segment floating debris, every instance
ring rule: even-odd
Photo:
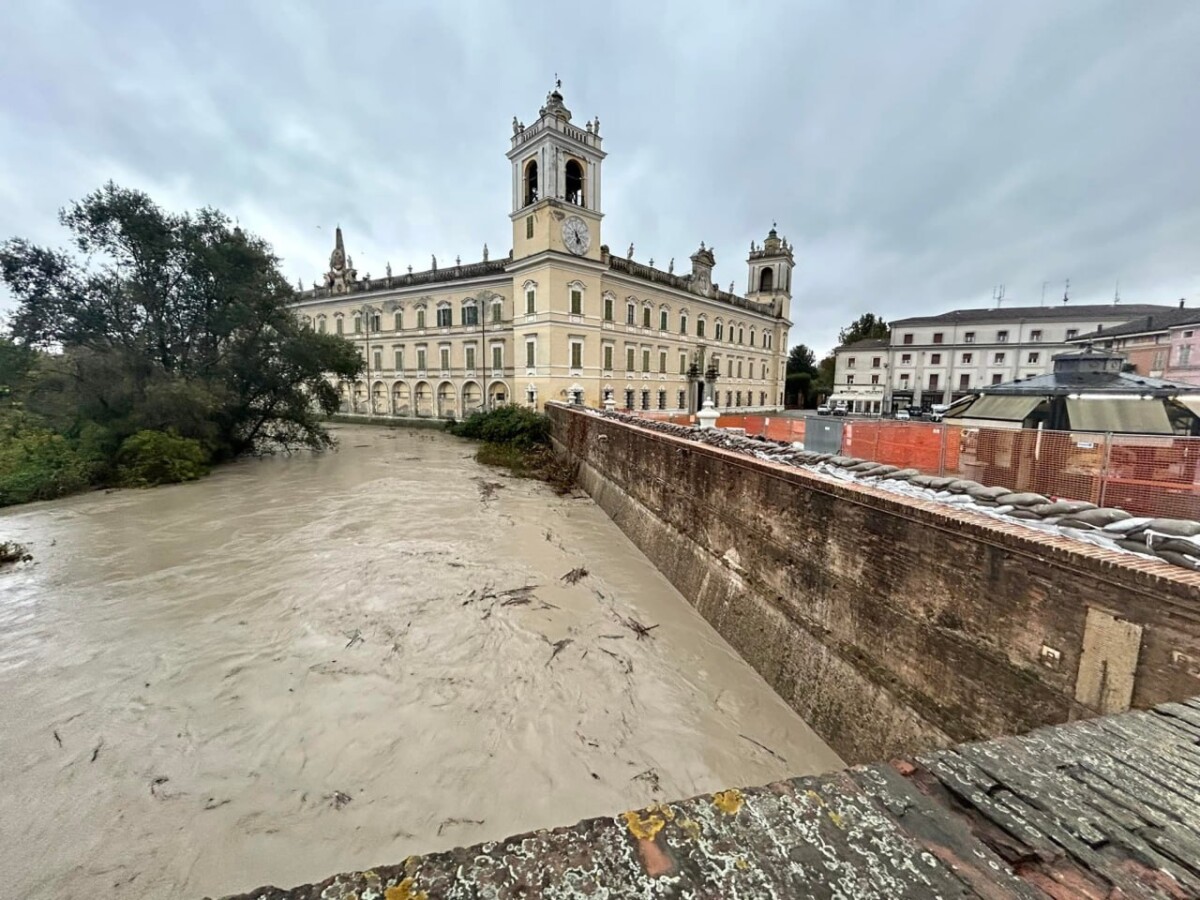
[[[622,620],[623,624],[634,632],[639,640],[645,637],[654,637],[649,633],[654,629],[660,626],[657,624],[647,626],[630,617]]]
[[[485,820],[478,820],[466,818],[450,817],[441,822],[438,829],[437,834],[441,836],[445,828],[452,825],[481,825],[485,824]]]
[[[584,566],[579,566],[574,568],[567,573],[561,576],[561,580],[569,584],[574,585],[590,574]]]
[[[573,639],[567,638],[552,643],[553,650],[546,664],[548,666],[565,647],[573,643]]]
[[[337,810],[341,810],[343,807],[351,802],[353,798],[349,795],[339,790],[325,796],[324,799],[330,802],[331,806]]]
[[[738,736],[755,745],[763,750],[776,759],[785,764],[787,763],[787,760],[779,754],[760,742],[740,732]]]

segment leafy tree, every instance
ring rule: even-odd
[[[344,339],[303,329],[288,308],[293,293],[267,243],[233,225],[227,216],[209,207],[190,214],[165,212],[144,193],[109,184],[60,212],[60,222],[71,232],[75,253],[46,249],[17,238],[0,245],[0,274],[19,303],[10,328],[19,346],[57,351],[45,356],[37,385],[30,389],[29,406],[61,433],[77,439],[90,427],[93,446],[111,449],[142,430],[174,431],[182,438],[197,440],[214,459],[277,449],[327,446],[332,442],[320,419],[338,408],[337,393],[326,377],[353,378],[363,366],[357,351]]]
[[[807,408],[811,406],[816,394],[813,372],[793,372],[786,375],[785,384],[785,404],[790,407]]]
[[[0,335],[0,407],[11,405],[18,402],[22,390],[27,380],[28,375],[35,362],[34,354],[26,347],[15,343],[7,337]]]
[[[883,339],[888,337],[890,332],[889,326],[882,318],[872,313],[864,313],[850,325],[840,331],[838,339],[840,346],[867,339]]]
[[[817,371],[815,353],[806,344],[797,344],[791,348],[787,362],[786,371],[787,375],[803,373],[815,375]]]
[[[833,391],[834,386],[836,357],[831,353],[822,359],[818,365],[815,389],[817,393],[828,395]]]

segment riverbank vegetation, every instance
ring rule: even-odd
[[[574,470],[570,465],[555,455],[550,446],[550,423],[547,416],[520,406],[508,405],[485,411],[477,411],[463,421],[448,423],[447,430],[454,435],[483,442],[476,452],[476,460],[483,464],[506,468],[518,477],[534,478],[548,482],[560,494],[569,492],[574,484]]]
[[[70,251],[47,249],[16,237],[0,245],[0,274],[17,304],[0,344],[0,506],[60,496],[95,485],[142,486],[200,478],[212,465],[244,455],[332,445],[324,420],[338,408],[338,397],[326,374],[352,379],[363,366],[357,350],[344,339],[303,328],[287,306],[295,296],[268,245],[213,208],[178,214],[160,209],[146,194],[109,184],[61,211],[59,220],[71,235]]]

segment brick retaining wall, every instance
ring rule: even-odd
[[[1200,693],[1200,575],[1161,563],[1102,550],[929,502],[907,500],[867,486],[845,484],[566,407],[550,406],[557,446],[580,462],[580,483],[702,614],[845,759],[862,761],[1005,734],[1133,706],[1143,707]]]

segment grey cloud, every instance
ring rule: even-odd
[[[777,221],[797,253],[792,339],[827,349],[840,326],[867,309],[889,318],[987,302],[999,282],[1016,303],[1058,298],[1067,276],[1079,301],[1109,299],[1117,279],[1128,302],[1170,302],[1200,289],[1200,183],[1193,164],[1200,131],[1195,84],[1200,83],[1200,7],[1188,0],[1072,4],[854,3],[626,3],[575,10],[558,3],[105,3],[60,0],[6,4],[6,48],[0,67],[0,233],[62,244],[55,210],[112,177],[176,208],[217,205],[272,241],[291,277],[318,278],[339,221],[360,272],[477,255],[485,240],[498,255],[510,247],[507,149],[512,115],[532,121],[557,69],[576,117],[601,116],[606,145],[604,241],[680,267],[702,239],[717,248],[719,281],[743,287],[747,246]]]

